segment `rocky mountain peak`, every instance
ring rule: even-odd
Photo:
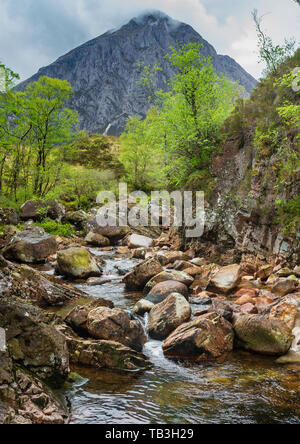
[[[255,79],[231,58],[227,56],[218,55],[215,49],[189,25],[174,20],[166,14],[160,11],[146,11],[120,28],[110,31],[74,49],[50,65],[39,70],[37,73],[18,87],[23,90],[30,82],[37,80],[41,76],[56,77],[70,82],[74,90],[74,96],[69,106],[79,112],[81,128],[91,133],[104,133],[110,135],[119,135],[124,129],[128,116],[137,115],[143,118],[151,105],[148,92],[138,84],[142,71],[142,66],[158,64],[163,69],[155,74],[154,83],[156,90],[166,90],[170,78],[174,73],[174,69],[166,62],[165,56],[171,46],[175,46],[180,42],[184,44],[196,42],[202,45],[202,55],[211,57],[213,65],[218,73],[224,73],[231,81],[239,81],[245,88],[247,92],[251,92],[256,83]]]

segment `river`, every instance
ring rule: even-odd
[[[70,401],[72,408],[72,424],[79,424],[235,424],[300,424],[300,364],[280,365],[276,363],[274,358],[263,357],[241,351],[232,353],[223,363],[198,365],[174,362],[164,358],[160,342],[149,339],[144,348],[144,354],[148,356],[153,365],[152,369],[142,373],[122,373],[105,370],[92,370],[80,368],[73,368],[75,382],[66,384],[62,392]],[[91,250],[95,254],[102,255],[105,260],[104,274],[113,281],[102,286],[92,287],[85,285],[77,286],[92,297],[101,297],[112,300],[116,307],[131,310],[137,300],[141,298],[141,293],[128,293],[120,281],[120,272],[124,273],[135,265],[137,261],[131,259],[116,257],[114,252],[103,252],[99,250]],[[70,311],[70,306],[60,309],[59,313],[63,315]],[[147,323],[147,317],[141,321]],[[83,303],[77,300],[76,304]]]

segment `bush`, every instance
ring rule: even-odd
[[[64,224],[60,222],[55,221],[48,218],[47,218],[42,221],[43,222],[36,224],[39,226],[43,228],[48,234],[55,235],[62,237],[70,237],[75,234],[75,230],[73,226],[72,225],[68,223]]]

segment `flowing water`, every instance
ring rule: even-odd
[[[282,366],[275,363],[274,358],[266,358],[243,352],[234,352],[224,363],[199,365],[176,363],[165,358],[162,353],[161,342],[149,340],[145,346],[144,352],[149,358],[153,365],[152,369],[140,374],[122,373],[105,370],[92,370],[80,368],[72,368],[77,374],[73,384],[65,386],[64,393],[72,404],[72,423],[99,424],[208,424],[212,423],[249,424],[253,423],[264,424],[279,423],[300,424],[300,364]],[[128,310],[132,309],[136,301],[141,298],[141,293],[127,293],[121,281],[120,274],[130,270],[137,262],[131,259],[118,258],[111,252],[106,254],[104,272],[111,282],[102,286],[92,287],[85,285],[77,286],[92,297],[101,297],[112,300],[116,306]],[[93,250],[95,254],[105,254],[97,250]],[[70,311],[70,305],[62,311]]]

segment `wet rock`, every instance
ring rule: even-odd
[[[87,280],[87,284],[90,286],[100,286],[111,282],[111,279],[107,278],[96,278],[92,277]]]
[[[99,307],[89,312],[87,322],[87,331],[92,338],[112,341],[120,343],[137,351],[142,351],[143,346],[147,340],[143,328],[139,322],[131,320],[125,311],[118,309],[111,309],[103,307]]]
[[[251,298],[254,298],[258,296],[259,294],[259,290],[254,288],[241,288],[241,289],[237,291],[234,295],[234,297],[239,298],[237,297],[248,296]]]
[[[89,232],[86,237],[85,240],[87,243],[93,246],[98,247],[106,247],[110,246],[110,240],[106,237],[105,237],[100,234]]]
[[[128,241],[128,244],[129,248],[149,248],[153,246],[153,239],[150,238],[145,236],[134,234],[133,234],[129,237]]]
[[[269,312],[269,317],[272,318],[277,319],[284,323],[291,331],[295,328],[298,310],[300,314],[300,295],[296,298],[290,297],[288,296],[275,305],[272,306]]]
[[[136,259],[140,259],[144,260],[146,255],[150,250],[151,249],[145,248],[137,248],[132,251],[132,257]]]
[[[79,337],[71,330],[61,325],[59,328],[64,335],[67,341],[70,357],[70,362],[75,365],[98,369],[101,368],[122,371],[142,371],[150,368],[150,364],[147,358],[142,354],[128,347],[116,342],[104,340],[85,340]]]
[[[295,291],[298,285],[298,280],[289,278],[290,279],[283,279],[279,280],[279,282],[274,285],[272,289],[272,293],[273,293],[280,296],[284,296]]]
[[[257,278],[264,280],[268,279],[272,274],[273,272],[273,266],[271,265],[265,265],[258,270],[257,275],[256,273]]]
[[[3,252],[4,257],[9,260],[25,263],[43,263],[50,256],[56,253],[57,245],[55,237],[48,235],[42,229],[36,228],[31,230],[27,230],[16,235],[11,239],[8,245]]]
[[[65,322],[77,333],[86,335],[88,334],[87,323],[89,313],[96,308],[102,307],[106,307],[111,309],[114,308],[113,302],[101,298],[97,298],[96,300],[89,304],[75,307],[65,318]]]
[[[260,315],[243,315],[237,317],[234,322],[234,329],[238,342],[238,346],[247,350],[261,354],[278,356],[277,355],[285,355],[291,346],[293,338],[291,331],[284,323],[279,320]]]
[[[30,200],[26,202],[21,206],[20,211],[20,218],[23,220],[32,220],[36,221],[46,217],[48,217],[55,220],[60,219],[65,215],[65,209],[63,205],[54,200],[50,199],[44,202],[40,200]]]
[[[190,268],[191,268],[191,263],[187,261],[176,261],[175,263],[171,264],[168,265],[169,268],[179,271],[185,271],[185,269]]]
[[[163,271],[160,273],[154,276],[147,284],[144,290],[145,293],[149,293],[157,284],[168,281],[173,281],[181,283],[187,286],[188,288],[193,282],[194,280],[195,279],[184,272],[182,272],[174,270],[169,270],[167,271]]]
[[[111,243],[114,244],[125,237],[128,231],[127,227],[104,227],[100,226],[97,220],[97,216],[95,216],[87,221],[85,225],[86,230],[90,233],[90,231],[94,233],[99,234],[110,239]]]
[[[239,307],[238,311],[243,314],[245,315],[252,314],[258,314],[258,310],[256,306],[254,304],[250,303],[247,303]]]
[[[176,281],[165,281],[155,285],[145,299],[155,304],[161,303],[163,301],[171,294],[174,293],[178,293],[182,295],[187,299],[188,299],[188,293],[189,295],[188,289],[186,285]]]
[[[225,299],[224,300],[216,298],[212,300],[212,304],[210,308],[209,307],[209,312],[213,312],[218,314],[225,319],[230,322],[232,322],[234,309],[235,309],[235,304],[232,302]]]
[[[18,215],[16,210],[15,209],[7,208],[0,208],[0,226],[7,225],[17,225],[18,223]]]
[[[180,294],[176,293],[172,293],[162,302],[156,305],[151,309],[149,316],[148,330],[149,334],[153,339],[162,340],[166,338],[173,331],[182,324],[190,319],[191,315],[191,307],[185,298]]]
[[[51,326],[47,324],[43,321],[43,312],[39,309],[13,299],[2,298],[0,301],[0,327],[5,329],[8,350],[11,358],[16,362],[22,363],[22,365],[43,380],[50,380],[54,383],[59,383],[65,379],[69,372],[69,360],[67,346],[64,337]]]
[[[101,276],[102,272],[95,260],[92,256],[89,251],[83,248],[71,248],[59,251],[57,255],[57,272],[62,275],[70,278],[81,279],[86,279],[90,277],[97,277]]]
[[[163,270],[161,265],[156,258],[151,258],[146,260],[137,266],[122,279],[128,290],[138,290],[143,289],[146,283],[154,276],[158,274]]]
[[[240,274],[241,268],[239,265],[228,265],[230,266],[223,267],[213,275],[210,283],[216,290],[226,294],[235,288],[239,282],[240,278]]]
[[[235,301],[236,305],[242,306],[243,305],[247,304],[251,304],[255,305],[255,300],[249,295],[246,294],[242,296]]]
[[[138,301],[134,308],[134,312],[138,315],[142,316],[146,313],[150,312],[151,310],[155,305],[155,304],[145,299],[140,299],[142,300]]]
[[[227,353],[233,350],[234,335],[231,324],[222,317],[216,313],[208,313],[178,327],[166,340],[163,345],[163,351],[166,357],[187,360],[193,362],[213,361],[224,356]]]
[[[160,251],[157,256],[158,259],[163,266],[174,263],[177,261],[187,261],[189,260],[189,256],[186,254],[180,251],[170,251],[168,252]]]
[[[200,276],[201,276],[202,272],[202,268],[200,267],[193,266],[195,267],[191,267],[184,270],[184,272],[193,277]]]

